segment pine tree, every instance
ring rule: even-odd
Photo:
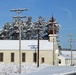
[[[40,39],[44,40],[48,40],[48,36],[50,32],[50,30],[52,27],[51,26],[51,22],[50,24],[51,19],[48,19],[50,20],[46,22],[44,18],[41,16],[37,18],[39,19],[35,22],[32,22],[32,18],[30,15],[29,18],[28,16],[26,20],[20,20],[21,32],[21,39],[24,40],[33,40],[34,39],[35,40],[39,38],[37,38],[38,36],[38,23],[39,25],[40,31],[39,35],[40,33]],[[0,39],[3,40],[7,40],[5,39],[10,40],[18,40],[19,38],[19,24],[17,19],[16,19],[10,24],[9,22],[5,23],[4,27],[0,30]],[[59,33],[60,29],[60,27],[59,23],[58,23],[55,21],[56,22],[55,25],[56,32]]]

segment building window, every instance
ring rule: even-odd
[[[22,53],[22,62],[25,62],[25,53]]]
[[[61,64],[61,59],[59,59],[59,64]]]
[[[35,62],[37,62],[36,57],[37,59],[37,53],[33,53],[33,62],[37,63]]]
[[[3,62],[3,53],[0,53],[0,62]]]
[[[41,63],[44,63],[45,61],[43,56],[41,59]]]
[[[14,53],[11,53],[11,62],[14,62]]]

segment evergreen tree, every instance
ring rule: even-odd
[[[39,24],[40,32],[40,39],[44,40],[48,40],[48,36],[50,32],[51,27],[52,29],[51,19],[48,19],[50,20],[46,22],[44,18],[41,16],[37,18],[39,19],[35,22],[32,22],[32,18],[30,15],[29,18],[28,16],[26,20],[20,20],[19,23],[17,19],[16,19],[10,24],[9,22],[5,23],[4,27],[0,30],[0,39],[3,40],[7,40],[5,39],[10,40],[18,40],[19,38],[19,25],[20,23],[21,31],[21,39],[24,40],[34,40],[32,39],[36,40],[38,37],[38,26]],[[60,27],[59,22],[58,24],[55,20],[55,28],[57,33],[59,33]]]

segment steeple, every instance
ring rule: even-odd
[[[51,22],[55,22],[55,20],[53,16],[52,15]]]
[[[55,25],[56,21],[54,17],[52,16],[51,20],[49,21],[51,26],[50,33],[50,34],[54,34],[52,33],[56,34],[56,30]]]
[[[55,43],[56,41],[56,36],[57,38],[56,31],[56,25],[55,27],[56,22],[55,18],[52,16],[53,17],[49,20],[49,24],[51,28],[50,29],[49,38],[50,42],[53,42],[53,38]]]

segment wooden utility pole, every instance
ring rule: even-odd
[[[55,65],[55,51],[54,46],[55,38],[54,33],[55,35],[55,28],[54,30],[55,27],[54,26],[55,22],[54,24],[54,19],[52,15],[51,25],[52,23],[53,35],[53,65]]]
[[[45,19],[42,19],[41,15],[38,20],[37,25],[38,25],[36,29],[38,30],[38,45],[37,58],[37,67],[39,67],[39,58],[40,52],[39,54],[40,50],[40,40],[39,42],[40,38],[40,34],[41,28],[42,26],[40,25],[44,23],[41,22]]]
[[[17,18],[19,27],[19,74],[21,74],[21,23],[20,25],[21,18],[26,18],[26,16],[20,16],[20,13],[28,9],[27,8],[23,9],[12,9],[11,12],[17,12],[18,14],[19,15],[12,18]]]
[[[40,28],[38,23],[38,47],[37,58],[37,67],[39,67],[39,41],[40,33],[39,35],[40,31],[39,27]]]

